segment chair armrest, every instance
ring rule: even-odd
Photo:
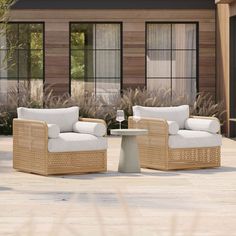
[[[13,122],[13,152],[21,150],[21,151],[34,152],[41,152],[39,153],[45,152],[45,154],[48,150],[48,128],[46,122],[40,121],[27,120],[19,119],[14,119]]]
[[[168,124],[166,120],[158,118],[141,118],[141,120],[136,123],[133,118],[134,117],[129,117],[128,122],[129,129],[130,128],[134,128],[147,129],[149,138],[156,137],[160,138],[161,137],[167,141],[168,143],[168,138],[169,134],[168,129]],[[157,143],[154,144],[157,145]]]

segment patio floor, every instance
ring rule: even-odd
[[[222,154],[222,168],[218,169],[166,172],[143,169],[141,174],[125,174],[117,173],[120,138],[109,138],[108,163],[108,173],[101,174],[59,176],[46,177],[18,172],[12,169],[12,138],[0,136],[0,235],[47,236],[87,235],[86,236],[100,235],[157,236],[227,236],[236,235],[236,141],[224,139]]]

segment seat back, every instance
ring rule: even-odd
[[[184,129],[185,127],[185,122],[189,117],[189,106],[187,105],[181,105],[183,106],[171,107],[152,107],[134,106],[133,109],[133,115],[136,116],[143,118],[160,118],[165,119],[171,121],[176,121],[181,129]]]
[[[58,109],[35,109],[21,107],[17,109],[18,119],[35,120],[44,121],[48,124],[55,124],[59,126],[60,130],[60,132],[72,132],[73,130],[73,125],[78,121],[79,117],[79,107],[62,108]]]

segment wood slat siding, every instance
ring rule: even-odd
[[[123,88],[140,86],[141,87],[145,86],[145,22],[158,21],[190,21],[199,22],[199,87],[200,91],[207,91],[215,94],[216,73],[215,72],[215,59],[216,55],[215,50],[216,43],[215,38],[215,10],[11,10],[11,21],[45,21],[45,57],[46,77],[45,79],[47,84],[54,84],[56,90],[60,93],[69,91],[69,22],[83,21],[122,22],[123,24]]]

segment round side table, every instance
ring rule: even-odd
[[[137,143],[136,136],[148,134],[148,130],[144,129],[114,129],[110,131],[112,135],[118,135],[122,136],[121,148],[120,155],[119,166],[118,171],[122,173],[139,173],[141,172],[140,168],[139,155],[138,147]]]

